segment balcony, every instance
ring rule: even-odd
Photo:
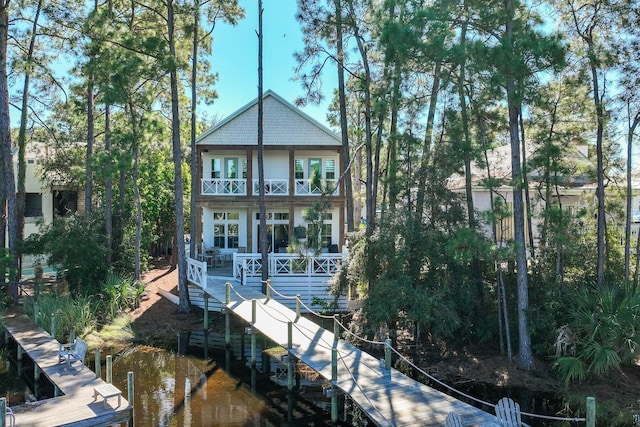
[[[288,180],[276,179],[265,180],[264,187],[265,195],[277,195],[284,196],[288,195],[289,191]],[[259,180],[253,180],[252,191],[254,196],[259,195]]]
[[[202,179],[202,186],[201,190],[203,195],[247,195],[247,179]]]
[[[295,180],[295,195],[318,195],[318,196],[323,194],[323,189],[325,190],[325,194],[329,193],[333,195],[339,195],[335,180],[323,180],[319,186],[315,181],[304,179],[301,180]]]

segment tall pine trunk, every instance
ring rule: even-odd
[[[184,240],[184,193],[182,173],[182,161],[180,135],[179,102],[178,89],[178,82],[175,39],[175,26],[174,5],[173,0],[168,0],[167,5],[167,22],[170,57],[174,59],[170,70],[171,104],[172,144],[172,152],[174,164],[175,182],[175,212],[176,228],[174,244],[174,253],[177,253],[178,280],[179,298],[179,312],[185,313],[190,311],[190,300],[187,286],[186,263],[186,258]]]

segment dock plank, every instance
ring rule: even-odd
[[[74,362],[69,369],[65,363],[59,363],[58,353],[60,344],[45,331],[24,315],[10,314],[4,316],[4,327],[46,376],[64,395],[54,398],[12,406],[17,425],[40,427],[75,427],[94,426],[99,427],[128,422],[132,408],[124,397],[119,407],[110,402],[105,406],[102,401],[95,402],[93,398],[93,388],[107,383],[96,377],[95,373],[79,362]]]
[[[382,361],[343,340],[339,340],[337,345],[338,359],[338,378],[336,384],[340,390],[348,394],[377,426],[443,426],[448,412],[455,412],[460,415],[465,426],[497,426],[498,422],[495,416],[410,378],[395,369],[386,370]],[[236,286],[231,291],[231,302],[225,305],[245,321],[251,323],[253,319],[252,299],[256,299],[255,320],[254,327],[275,342],[286,348],[288,343],[288,322],[292,322],[292,347],[287,351],[327,379],[331,379],[331,351],[334,344],[334,334],[303,317],[296,318],[295,312],[273,299],[267,300],[264,294],[248,287]],[[226,291],[223,285],[212,283],[202,290],[222,303],[226,303]]]

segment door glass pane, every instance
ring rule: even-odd
[[[226,158],[225,161],[225,171],[226,175],[225,178],[228,179],[238,179],[238,159],[236,158]]]
[[[289,226],[284,224],[278,224],[274,226],[274,246],[275,250],[279,253],[286,253],[286,249],[289,243]]]
[[[238,248],[238,228],[239,230],[238,224],[228,224],[228,230],[227,228],[228,233],[227,242],[227,248]]]
[[[213,179],[217,179],[221,178],[221,163],[220,159],[212,159],[211,166],[212,171],[211,174],[211,178]]]
[[[215,247],[224,248],[225,246],[225,228],[224,224],[215,224],[214,227],[214,245]]]
[[[304,161],[301,159],[296,159],[295,162],[295,179],[304,179]]]
[[[322,177],[321,170],[321,159],[309,159],[309,178],[312,179],[316,178],[320,178]]]

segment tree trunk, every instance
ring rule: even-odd
[[[346,200],[346,213],[347,231],[352,233],[355,229],[355,225],[352,178],[350,165],[351,161],[346,104],[345,84],[344,77],[344,57],[343,42],[342,19],[342,9],[341,0],[334,0],[336,13],[336,45],[338,62],[337,66],[338,74],[338,91],[340,115],[340,121],[342,145],[341,161],[342,165],[341,175],[344,185],[344,196]]]
[[[176,227],[174,252],[177,252],[178,260],[178,266],[179,312],[185,313],[190,311],[190,300],[187,285],[186,264],[184,238],[184,204],[183,200],[184,194],[182,174],[182,162],[180,134],[179,103],[177,65],[173,60],[170,71],[171,101],[172,145],[172,151],[174,164],[175,178],[175,207]],[[167,20],[169,47],[170,57],[175,59],[176,55],[175,36],[174,31],[175,21],[173,0],[167,1]]]
[[[88,219],[91,214],[92,206],[93,173],[92,170],[92,160],[93,146],[95,137],[94,102],[95,104],[94,85],[94,75],[91,70],[88,77],[87,94],[87,141],[85,167],[85,174],[86,178],[85,189],[85,218]]]
[[[524,208],[523,203],[521,161],[519,135],[519,115],[521,99],[516,87],[516,78],[507,71],[505,75],[509,122],[510,143],[511,147],[513,200],[514,212],[514,225],[517,275],[518,305],[519,355],[519,366],[527,371],[533,368],[533,358],[527,317],[528,303],[528,272],[524,231]],[[506,17],[505,34],[505,41],[507,53],[513,58],[514,44],[513,37],[514,11],[513,0],[505,0]]]
[[[640,113],[637,113],[630,124],[628,129],[627,142],[627,171],[626,176],[627,180],[626,195],[627,199],[626,210],[625,235],[625,278],[628,282],[631,280],[630,273],[630,251],[631,229],[631,223],[633,215],[632,208],[632,146],[635,130],[640,122]],[[640,236],[636,237],[640,240]]]
[[[259,195],[260,223],[260,229],[259,238],[261,254],[262,290],[266,294],[266,282],[269,278],[268,265],[268,259],[269,251],[267,237],[267,217],[265,200],[264,171],[263,121],[263,75],[262,52],[263,36],[262,17],[263,11],[262,0],[258,0],[258,115],[257,132],[258,154]]]
[[[190,241],[189,245],[191,258],[195,258],[196,248],[196,244],[201,240],[199,236],[195,236],[195,232],[200,229],[196,224],[196,196],[199,191],[196,153],[197,111],[197,72],[200,8],[200,0],[194,0],[193,44],[192,57],[191,90],[191,143],[190,166],[191,183],[190,200]]]
[[[15,181],[11,149],[10,118],[7,73],[7,52],[9,21],[9,0],[0,0],[0,122],[0,151],[2,155],[4,172],[3,177],[7,202],[7,214],[8,244],[11,257],[13,270],[10,274],[9,281],[17,282],[20,276],[18,269],[18,229]],[[14,303],[17,302],[17,286],[12,289]]]
[[[26,153],[26,129],[28,113],[28,105],[30,85],[30,79],[32,71],[33,54],[38,33],[37,29],[43,1],[39,0],[36,9],[31,30],[31,35],[26,60],[27,66],[25,67],[22,97],[20,123],[18,135],[18,168],[17,191],[17,197],[16,201],[17,205],[18,237],[21,241],[24,237],[24,224],[25,218],[26,196],[25,184],[26,178],[26,163],[25,159]],[[22,265],[22,255],[19,251],[18,256],[18,268],[21,269]]]

